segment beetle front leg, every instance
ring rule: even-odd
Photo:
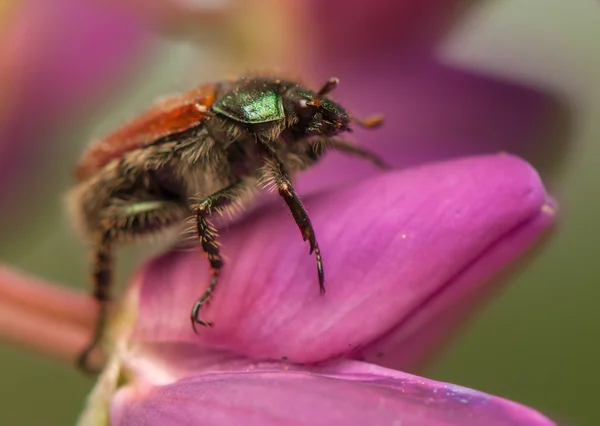
[[[223,189],[212,194],[193,206],[195,213],[195,223],[199,239],[202,247],[208,259],[212,272],[211,279],[207,288],[202,296],[197,300],[192,309],[191,314],[191,320],[193,329],[197,332],[196,323],[209,328],[213,324],[203,320],[198,317],[200,309],[204,305],[209,303],[213,295],[219,280],[220,271],[223,265],[223,261],[220,252],[217,240],[218,232],[214,226],[208,220],[208,216],[212,214],[212,209],[222,207],[227,204],[238,201],[241,197],[244,187],[241,180]]]
[[[313,227],[307,212],[296,193],[290,180],[285,171],[281,162],[277,159],[275,163],[267,162],[264,172],[267,174],[264,180],[273,182],[279,193],[288,206],[297,225],[302,235],[304,241],[309,241],[310,247],[310,255],[314,252],[316,257],[319,286],[321,294],[325,294],[324,277],[324,271],[321,253],[316,238]]]

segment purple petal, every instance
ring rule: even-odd
[[[347,64],[320,63],[319,75],[323,79],[331,74],[340,77],[341,83],[333,96],[360,117],[379,112],[383,113],[387,120],[381,128],[374,130],[357,129],[352,138],[385,158],[397,168],[421,163],[477,154],[508,152],[523,156],[528,159],[539,159],[545,170],[552,169],[558,161],[557,155],[563,152],[565,140],[555,137],[549,138],[549,131],[566,114],[556,100],[536,89],[485,76],[466,70],[455,69],[431,60],[398,57],[388,52],[377,58],[352,57]],[[373,175],[373,169],[342,154],[332,154],[300,179],[300,188],[314,190]],[[543,160],[536,155],[542,148],[544,153]]]
[[[553,172],[562,161],[568,142],[567,136],[569,113],[562,101],[552,94],[533,85],[528,86],[465,69],[458,69],[440,62],[432,48],[446,30],[457,21],[470,2],[409,0],[405,1],[377,0],[368,3],[333,1],[325,3],[312,0],[304,0],[307,7],[303,17],[312,30],[300,33],[296,45],[305,52],[294,66],[310,77],[315,86],[336,75],[342,81],[333,96],[360,118],[375,113],[383,113],[388,121],[383,128],[374,132],[358,131],[355,135],[356,140],[388,158],[391,163],[399,167],[430,161],[503,151],[522,156],[531,161],[544,172]],[[300,181],[302,188],[315,189],[373,174],[368,168],[354,163],[340,155],[333,155]]]
[[[482,254],[446,284],[439,293],[433,294],[410,316],[390,333],[362,350],[356,357],[388,367],[414,371],[429,361],[433,354],[440,354],[439,348],[448,340],[458,327],[474,314],[483,302],[499,290],[499,285],[503,284],[503,280],[492,280],[497,274],[508,266],[514,269],[523,265],[529,258],[523,258],[524,251],[533,251],[542,241],[538,239],[552,223],[555,215],[554,204],[550,201],[542,206],[539,213],[512,231]]]
[[[19,172],[23,177],[33,173],[40,165],[39,160],[56,157],[57,148],[49,143],[49,136],[58,126],[73,123],[73,114],[78,113],[94,99],[106,94],[106,90],[132,65],[147,43],[147,35],[135,15],[126,13],[118,7],[91,2],[81,2],[77,0],[28,0],[19,5],[0,43],[0,51],[9,50],[10,55],[3,55],[8,62],[0,67],[0,78],[9,85],[7,98],[0,100],[0,111],[7,113],[0,122],[0,198],[5,204],[8,197],[13,197],[23,193],[23,183],[15,186],[13,180]],[[31,124],[35,116],[35,125]]]
[[[548,200],[538,176],[528,163],[505,154],[452,161],[381,175],[356,185],[309,197],[305,200],[322,250],[327,278],[327,295],[319,295],[314,259],[310,257],[287,210],[280,205],[259,211],[222,233],[223,252],[227,261],[213,303],[201,313],[205,319],[216,322],[213,328],[200,330],[198,336],[192,331],[188,314],[193,303],[206,286],[209,274],[204,256],[197,252],[172,252],[148,264],[139,277],[141,289],[136,339],[154,342],[191,343],[208,352],[221,349],[256,358],[283,358],[302,363],[318,362],[341,356],[358,356],[362,348],[375,357],[368,349],[378,343],[388,336],[395,351],[398,346],[407,358],[414,358],[410,347],[404,347],[402,338],[411,340],[415,325],[429,324],[438,314],[451,312],[463,300],[482,288],[483,282],[532,245],[552,221],[552,216],[543,212]]]
[[[282,365],[247,366],[245,370],[195,375],[164,386],[138,385],[125,386],[118,391],[111,405],[111,425],[162,425],[298,425],[390,425],[417,426],[484,425],[489,426],[512,425],[550,425],[555,424],[533,410],[510,401],[459,386],[434,381],[411,375],[366,364],[346,362],[329,367],[304,371]]]
[[[333,61],[355,55],[359,55],[367,57],[375,51],[387,50],[391,48],[398,52],[414,52],[416,48],[428,48],[457,17],[459,11],[457,6],[461,5],[461,10],[465,10],[465,2],[454,0],[430,0],[426,2],[418,0],[375,0],[370,2],[333,0],[325,2],[314,0],[304,0],[306,19],[310,20],[311,30],[308,34],[301,34],[304,40],[308,39],[314,43],[312,52],[325,61]]]

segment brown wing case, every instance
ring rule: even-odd
[[[213,103],[217,84],[210,84],[201,86],[191,91],[165,98],[157,102],[153,107],[112,134],[93,143],[84,154],[76,167],[75,174],[78,181],[82,181],[90,177],[112,160],[120,157],[125,153],[148,145],[161,138],[184,131],[199,125],[206,116],[207,111]]]

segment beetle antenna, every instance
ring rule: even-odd
[[[383,124],[384,118],[385,117],[381,114],[375,114],[362,119],[358,119],[354,118],[354,121],[360,126],[364,128],[373,129],[379,127]]]
[[[339,83],[339,79],[336,77],[331,77],[321,88],[317,93],[318,96],[323,96],[331,92]]]

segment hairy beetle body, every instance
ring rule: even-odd
[[[381,121],[377,119],[361,121],[354,119],[339,105],[325,97],[337,84],[337,79],[331,79],[316,93],[295,82],[271,78],[241,78],[237,80],[204,85],[189,92],[161,100],[149,110],[113,134],[92,144],[82,157],[76,169],[77,184],[71,192],[69,206],[76,223],[94,250],[94,266],[92,276],[95,298],[99,301],[101,312],[94,338],[79,360],[80,366],[87,370],[87,356],[101,338],[112,282],[113,246],[158,232],[170,226],[179,226],[189,218],[193,221],[196,234],[211,266],[212,274],[208,287],[192,308],[192,325],[211,326],[198,316],[201,307],[213,296],[223,264],[217,240],[218,232],[209,222],[208,215],[244,204],[251,199],[259,188],[270,186],[276,189],[288,206],[304,240],[309,242],[311,251],[316,257],[320,291],[325,292],[322,258],[311,222],[293,187],[292,181],[296,173],[314,164],[328,148],[332,148],[363,157],[382,167],[387,167],[378,157],[350,142],[335,137],[341,133],[349,131],[352,120],[365,127],[376,127]]]

